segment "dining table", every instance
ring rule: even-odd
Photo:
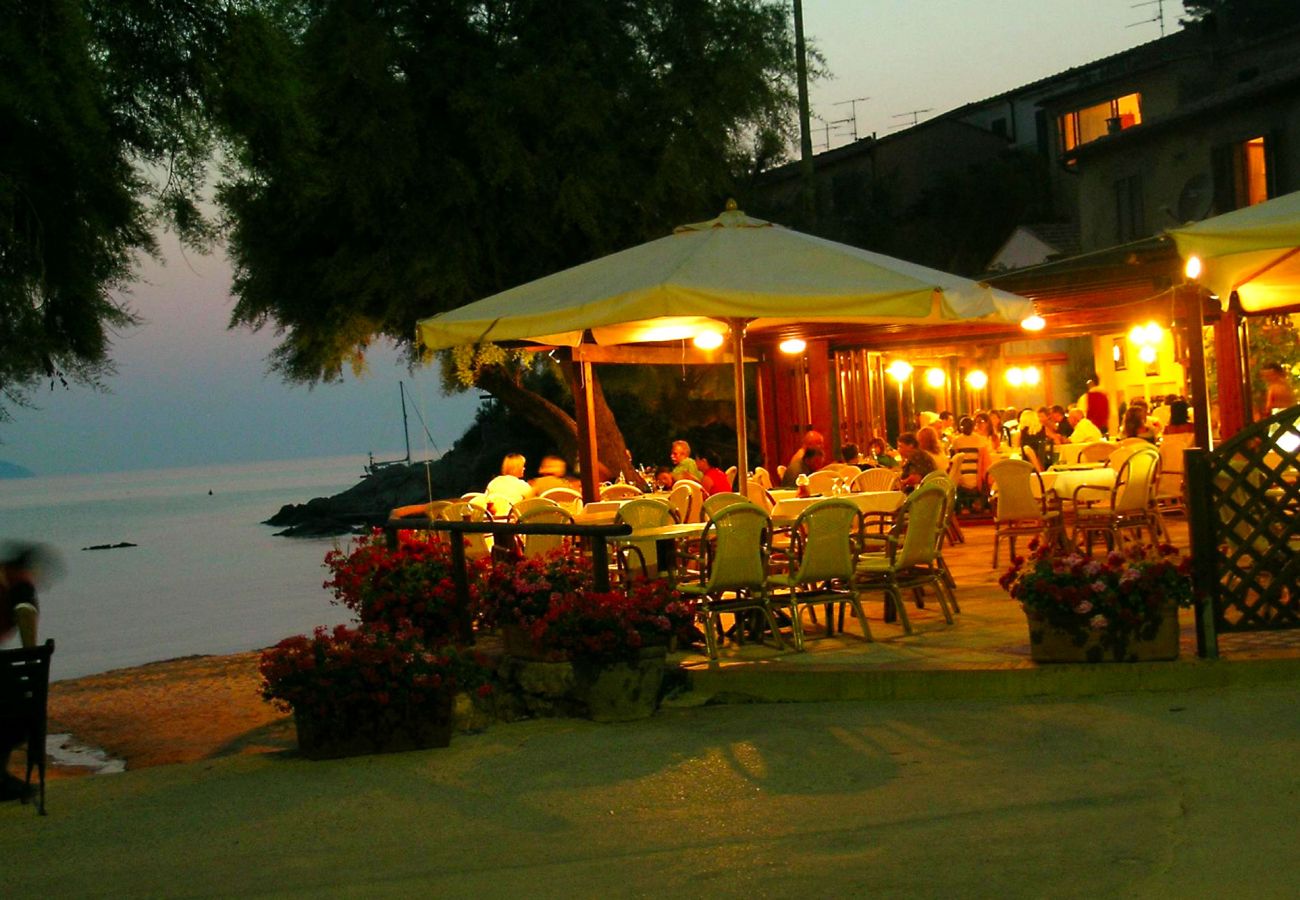
[[[775,525],[785,525],[792,524],[804,510],[815,503],[827,499],[844,499],[853,502],[862,514],[893,514],[902,504],[907,496],[901,491],[874,491],[849,493],[830,497],[822,496],[798,497],[796,491],[794,497],[773,498],[777,501],[770,513],[770,517]]]
[[[574,524],[609,524],[614,522],[618,512],[625,504],[637,499],[649,499],[668,504],[668,494],[646,494],[642,497],[613,500],[604,500],[587,503],[574,517]]]
[[[1050,468],[1041,473],[1043,489],[1054,494],[1062,500],[1072,500],[1076,489],[1085,485],[1108,490],[1114,486],[1116,475],[1115,470],[1103,464],[1076,464]],[[1101,499],[1101,491],[1090,492],[1091,498]],[[1036,480],[1033,484],[1036,493]]]
[[[700,539],[706,527],[706,523],[702,521],[640,528],[633,528],[630,534],[609,539],[620,542],[654,541],[656,550],[655,559],[656,572],[667,573],[672,579],[676,571],[677,542],[681,540]]]

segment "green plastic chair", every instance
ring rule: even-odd
[[[728,613],[735,615],[751,611],[762,612],[779,648],[785,648],[771,604],[767,583],[767,552],[770,524],[767,514],[757,506],[743,499],[718,511],[706,521],[701,544],[706,548],[704,581],[699,584],[679,584],[678,588],[684,595],[698,597],[697,614],[703,621],[708,655],[711,662],[717,661],[721,614]],[[737,634],[744,630],[737,626]]]
[[[438,518],[449,521],[466,521],[470,522],[491,521],[492,517],[484,507],[472,502],[463,500],[451,503],[440,510]],[[465,551],[467,559],[478,559],[491,553],[493,542],[491,534],[466,534],[462,536],[465,542]]]
[[[675,513],[669,505],[650,497],[626,502],[616,513],[615,520],[616,524],[624,524],[634,529],[660,527],[676,523]],[[638,558],[643,578],[648,577],[648,561],[657,558],[656,541],[647,539],[643,540],[620,539],[613,542],[616,563],[621,577],[625,582],[631,580],[630,555],[635,554]],[[669,577],[673,573],[658,573]]]
[[[767,582],[773,592],[773,604],[790,606],[794,641],[797,650],[804,650],[801,606],[811,608],[816,604],[826,605],[828,629],[832,623],[830,607],[835,603],[851,605],[857,614],[866,642],[874,640],[857,593],[853,589],[855,564],[850,538],[859,512],[855,503],[840,497],[815,502],[803,510],[793,526],[790,556],[792,570],[787,573],[769,575]]]
[[[733,504],[750,502],[746,496],[736,492],[720,492],[709,496],[704,501],[702,507],[702,516],[707,520],[719,511]]]
[[[549,501],[545,501],[545,505],[535,505],[522,512],[517,519],[518,524],[572,524],[574,520],[570,512]],[[549,535],[531,534],[518,536],[520,552],[525,557],[535,557],[544,556],[566,546],[571,539],[564,535]]]
[[[900,509],[896,525],[885,537],[886,553],[860,555],[855,568],[855,587],[860,593],[881,590],[892,600],[899,620],[906,634],[912,635],[913,631],[902,597],[902,589],[914,590],[934,586],[946,622],[951,625],[953,621],[948,601],[949,589],[937,560],[947,512],[947,491],[944,485],[933,482],[918,486]]]

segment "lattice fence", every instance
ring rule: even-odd
[[[1217,633],[1300,628],[1300,405],[1249,426],[1210,453],[1200,450],[1187,451],[1187,485],[1197,592],[1203,603],[1199,632],[1202,655],[1217,655]]]

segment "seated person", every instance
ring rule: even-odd
[[[668,466],[660,466],[655,469],[654,484],[654,490],[666,491],[671,490],[675,482],[675,479],[672,468]]]
[[[577,480],[566,476],[567,464],[562,458],[552,455],[544,456],[538,467],[538,476],[529,482],[535,494],[539,496],[548,490],[555,488],[580,489]]]
[[[691,448],[685,440],[676,440],[671,444],[670,457],[673,465],[671,470],[674,482],[687,479],[697,482],[701,482],[701,474],[695,461],[691,456]]]
[[[32,546],[19,547],[0,564],[0,644],[8,640],[17,632],[16,607],[24,603],[38,608],[36,585],[40,560],[40,550]],[[8,763],[12,751],[27,739],[27,731],[23,722],[6,718],[0,715],[0,800],[18,800],[29,793],[25,783],[8,772]]]
[[[1103,433],[1091,420],[1087,419],[1083,411],[1077,407],[1071,407],[1068,413],[1068,419],[1073,429],[1068,442],[1075,444],[1096,442],[1104,439]]]
[[[701,476],[701,483],[704,487],[705,493],[710,495],[718,493],[730,492],[733,488],[724,470],[714,466],[710,457],[701,453],[696,460]]]
[[[1169,405],[1169,422],[1163,431],[1163,435],[1171,435],[1183,433],[1194,433],[1194,427],[1191,422],[1188,402],[1176,397]]]
[[[849,465],[862,466],[862,459],[857,445],[851,443],[844,445],[841,449],[840,458],[843,463]]]
[[[781,487],[786,488],[795,488],[799,475],[811,474],[815,469],[807,468],[805,464],[805,456],[810,449],[816,448],[820,453],[824,447],[825,440],[822,434],[814,430],[808,430],[804,436],[802,447],[793,454],[781,479]]]
[[[504,458],[501,469],[501,474],[490,481],[485,488],[485,493],[491,497],[501,497],[512,505],[535,494],[534,488],[523,480],[526,461],[523,455],[516,453],[511,453]],[[498,514],[502,512],[493,510]]]
[[[900,486],[904,490],[910,490],[916,487],[924,476],[935,470],[934,457],[920,448],[916,434],[912,432],[905,432],[898,437],[898,450],[903,459],[900,477]]]
[[[899,461],[897,456],[886,444],[883,438],[877,437],[872,439],[869,445],[869,461],[878,467],[895,468],[899,467]]]

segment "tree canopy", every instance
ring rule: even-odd
[[[789,134],[794,56],[786,5],[765,0],[479,0],[320,0],[297,6],[294,27],[264,34],[273,62],[227,90],[225,122],[236,136],[237,171],[219,195],[231,223],[230,252],[236,266],[234,323],[283,331],[272,365],[289,379],[312,382],[337,378],[348,364],[359,364],[371,339],[382,334],[411,349],[415,321],[558,269],[664,234],[676,223],[715,214],[758,152],[770,152],[772,134]]]
[[[202,94],[209,75],[205,50],[219,32],[223,15],[214,4],[149,0],[3,0],[0,4],[0,196],[0,418],[9,405],[25,403],[33,386],[48,378],[93,383],[109,369],[110,332],[134,321],[129,311],[112,299],[112,291],[126,285],[136,254],[154,252],[154,227],[165,221],[193,244],[211,235],[195,203],[211,141]]]

